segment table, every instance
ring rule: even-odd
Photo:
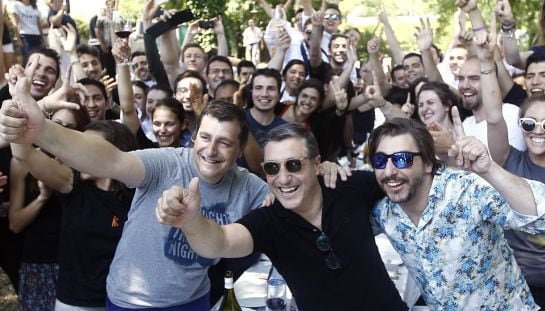
[[[246,270],[234,284],[235,294],[243,310],[265,310],[265,302],[267,282],[273,268],[271,263],[265,255],[262,255],[258,262]],[[413,307],[419,296],[419,291],[413,279],[409,276],[408,272],[401,259],[390,243],[388,239],[383,233],[375,237],[376,243],[389,274],[392,279],[402,298],[412,310],[430,310],[426,307]],[[212,307],[211,311],[217,311],[221,303],[221,299]],[[291,293],[288,293],[288,298],[291,298]],[[272,271],[273,275],[276,270]]]

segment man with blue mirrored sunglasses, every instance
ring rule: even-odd
[[[538,182],[525,180],[506,171],[491,160],[486,146],[474,137],[465,137],[457,109],[453,108],[456,143],[449,152],[458,165],[474,173],[447,169],[435,156],[433,139],[425,127],[416,121],[408,119],[393,119],[374,130],[369,141],[369,148],[377,182],[387,195],[374,209],[371,220],[377,232],[385,232],[413,276],[427,305],[434,310],[476,310],[480,309],[499,310],[538,310],[503,233],[505,227],[533,234],[545,234],[545,185]]]

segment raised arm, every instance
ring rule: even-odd
[[[456,139],[456,143],[449,152],[449,156],[456,158],[457,164],[466,168],[481,176],[484,179],[500,193],[512,209],[520,214],[529,215],[537,215],[537,209],[532,190],[527,182],[521,178],[504,170],[490,158],[487,148],[484,144],[474,137],[469,136],[465,136],[458,112],[457,108],[453,106],[452,110],[453,116],[456,115],[458,120],[454,123],[454,131]]]
[[[310,46],[309,52],[310,56],[309,61],[311,68],[315,68],[319,67],[322,63],[322,56],[321,45],[323,34],[323,18],[324,12],[321,10],[313,13],[311,18],[313,26],[309,44]]]
[[[290,46],[291,42],[291,39],[287,31],[283,27],[276,30],[278,35],[275,40],[275,47],[274,51],[275,51],[273,55],[269,61],[267,67],[278,70],[278,71],[282,72],[283,65],[286,52]]]
[[[228,46],[225,34],[224,26],[223,25],[221,16],[217,16],[219,17],[214,18],[214,29],[213,29],[216,35],[217,41],[218,55],[227,57],[228,55]]]
[[[512,9],[508,0],[501,0],[496,3],[495,12],[501,24],[502,40],[505,58],[509,64],[520,69],[525,69],[526,58],[528,57],[527,52],[523,60],[520,52],[518,42],[515,36],[516,26],[516,22],[513,15]]]
[[[379,21],[383,24],[387,42],[391,54],[395,64],[402,64],[403,58],[404,58],[404,54],[401,48],[401,46],[395,35],[395,33],[391,25],[387,15],[386,11],[382,5],[382,8],[378,15]]]
[[[136,187],[143,181],[145,174],[143,162],[135,155],[121,151],[105,140],[95,135],[73,131],[44,118],[43,114],[29,92],[30,85],[29,80],[26,76],[20,76],[17,82],[13,102],[7,102],[0,108],[0,137],[7,141],[17,143],[34,143],[56,156],[65,164],[79,171],[85,172],[97,177],[106,177],[118,180],[130,186]],[[31,78],[37,62],[31,65],[29,77]]]
[[[428,17],[425,22],[423,18],[420,18],[421,27],[416,27],[417,31],[415,35],[422,59],[426,75],[430,81],[437,81],[441,82],[443,81],[440,73],[435,63],[434,64],[431,48],[433,44],[433,33],[429,19]]]
[[[501,166],[505,161],[509,153],[510,145],[509,147],[507,126],[502,111],[502,96],[496,73],[497,69],[496,63],[494,60],[494,53],[496,46],[495,16],[492,16],[490,28],[490,32],[486,40],[483,44],[477,45],[477,53],[480,63],[482,100],[486,115],[488,142],[488,146],[492,159]]]
[[[188,189],[183,189],[179,187],[175,186],[164,192],[156,207],[156,213],[159,223],[180,228],[186,237],[192,249],[203,257],[212,258],[224,257],[225,258],[242,257],[250,254],[253,249],[253,240],[251,234],[243,225],[235,223],[221,226],[214,222],[202,216],[200,212],[200,201],[199,180],[196,176],[190,183]]]
[[[376,37],[372,37],[367,43],[367,49],[369,56],[369,62],[371,66],[371,70],[375,72],[380,87],[383,94],[388,94],[391,89],[391,85],[386,77],[382,68],[381,62],[379,58],[380,44],[380,38]]]

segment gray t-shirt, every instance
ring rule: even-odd
[[[529,285],[545,287],[545,251],[545,236],[540,235],[534,236],[522,232],[510,230],[506,230],[505,234],[510,246],[514,251],[516,260],[522,271],[525,278]],[[545,167],[538,166],[531,161],[527,151],[522,152],[511,146],[510,152],[503,166],[508,171],[516,175],[529,179],[545,182]]]
[[[155,214],[155,208],[161,193],[175,185],[187,188],[191,179],[197,175],[193,165],[193,150],[188,148],[161,148],[135,151],[134,153],[143,161],[146,171],[145,179],[136,191],[122,236],[117,248],[107,279],[107,297],[116,305],[127,308],[156,307],[163,307],[179,305],[195,300],[208,292],[210,287],[207,272],[208,266],[214,264],[215,260],[200,257],[190,248],[181,230],[159,224]],[[266,183],[245,169],[234,166],[226,174],[220,183],[213,185],[200,181],[201,203],[201,213],[221,224],[232,223],[253,209],[260,207],[263,200],[268,191]]]

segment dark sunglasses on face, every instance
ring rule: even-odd
[[[399,169],[403,169],[411,167],[413,163],[413,157],[422,155],[420,153],[408,152],[398,152],[391,154],[387,154],[379,152],[372,155],[370,159],[373,169],[383,169],[387,166],[388,159],[392,159],[392,162],[395,167]]]
[[[519,121],[519,125],[522,130],[527,133],[531,133],[532,132],[536,129],[537,125],[540,125],[543,131],[545,131],[545,119],[540,122],[539,122],[532,118],[520,118]]]
[[[340,20],[340,16],[338,14],[330,13],[324,15],[324,19],[329,20]]]
[[[297,173],[301,171],[303,166],[304,160],[309,159],[309,157],[304,157],[302,158],[297,158],[289,159],[284,162],[269,161],[261,163],[262,168],[266,175],[271,176],[275,176],[279,173],[282,166],[284,166],[288,172],[293,173]]]
[[[315,242],[317,247],[320,251],[325,251],[329,252],[329,253],[326,258],[326,265],[328,268],[333,270],[341,268],[340,264],[339,259],[333,251],[328,236],[324,233],[322,232],[317,238]]]

